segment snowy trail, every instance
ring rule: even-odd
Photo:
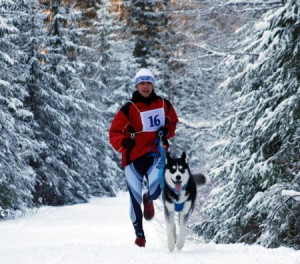
[[[156,263],[167,264],[173,262],[177,264],[190,263],[213,264],[300,264],[300,252],[288,248],[268,249],[257,246],[231,245],[201,244],[194,241],[188,241],[182,251],[169,252],[167,248],[163,216],[161,210],[156,206],[157,211],[156,218],[150,222],[145,222],[146,248],[139,248],[133,244],[134,236],[128,213],[128,198],[126,193],[121,193],[115,198],[94,198],[87,204],[59,207],[43,207],[36,213],[14,220],[0,222],[0,264],[7,264],[111,264],[137,263],[150,264]]]

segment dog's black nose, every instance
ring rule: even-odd
[[[179,176],[176,176],[176,180],[179,181],[181,180],[181,176],[177,175]]]

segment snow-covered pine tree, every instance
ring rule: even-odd
[[[110,7],[109,3],[101,0],[93,1],[78,1],[74,7],[79,12],[81,12],[81,17],[77,24],[80,29],[80,33],[77,40],[80,39],[81,46],[77,50],[76,58],[80,61],[81,66],[78,72],[78,76],[83,83],[83,89],[77,91],[73,97],[84,99],[87,104],[86,106],[82,106],[85,110],[79,118],[76,130],[80,131],[79,136],[90,149],[89,154],[92,159],[90,165],[88,181],[93,195],[113,195],[116,191],[124,186],[124,181],[119,180],[124,177],[118,165],[117,159],[111,158],[115,156],[106,154],[111,150],[107,134],[109,123],[112,117],[108,114],[107,108],[118,98],[114,98],[114,91],[120,83],[125,93],[124,86],[128,77],[122,77],[125,73],[123,67],[124,62],[122,60],[126,54],[126,45],[123,43],[123,50],[112,52],[111,44],[115,42],[116,33],[119,28],[118,22],[109,11]],[[124,81],[121,84],[120,80]]]
[[[223,89],[229,89],[233,92],[234,100],[231,106],[233,111],[223,122],[220,128],[220,140],[216,148],[215,156],[217,161],[212,172],[215,186],[210,195],[210,203],[205,210],[207,220],[202,223],[195,230],[206,239],[221,243],[243,242],[248,243],[258,243],[268,247],[289,246],[299,249],[299,227],[300,203],[296,200],[281,195],[283,190],[300,191],[299,159],[300,155],[300,91],[299,87],[300,75],[300,23],[300,0],[289,0],[282,7],[264,14],[263,21],[256,24],[252,34],[243,43],[244,48],[241,52],[244,56],[233,58],[230,65],[237,70],[236,75],[223,83]]]
[[[126,31],[125,24],[119,20],[119,13],[112,13],[112,7],[110,3],[102,0],[98,0],[96,4],[97,18],[94,22],[95,31],[94,40],[96,50],[101,55],[99,61],[101,63],[102,73],[100,79],[103,85],[103,91],[101,95],[102,108],[103,112],[99,125],[101,130],[98,136],[103,145],[102,158],[101,160],[102,164],[101,168],[103,175],[107,175],[114,183],[115,188],[120,189],[126,189],[126,184],[124,180],[124,173],[121,168],[120,153],[115,152],[109,142],[108,133],[112,119],[121,106],[130,98],[132,91],[132,79],[136,71],[137,66],[132,55],[133,51],[133,41],[123,32]]]
[[[0,219],[12,216],[19,210],[23,211],[27,208],[33,206],[32,198],[32,194],[35,184],[35,173],[30,165],[30,161],[39,150],[41,146],[35,139],[32,127],[33,119],[33,113],[28,109],[24,103],[25,99],[28,95],[28,91],[26,83],[30,75],[27,55],[24,51],[22,44],[26,45],[23,38],[29,28],[23,28],[31,18],[30,14],[35,1],[13,0],[15,1],[0,1],[1,10],[0,23],[0,110],[0,209]]]
[[[129,27],[128,31],[130,32],[131,37],[135,42],[133,54],[139,67],[147,67],[153,71],[156,79],[156,87],[159,88],[160,94],[167,95],[169,87],[167,87],[170,81],[170,73],[167,65],[169,52],[167,52],[170,46],[166,45],[169,32],[167,28],[168,20],[167,14],[165,11],[169,4],[169,0],[147,0],[143,1],[132,1],[124,2],[128,13],[127,16],[127,22]]]
[[[225,97],[224,93],[218,93],[217,88],[226,73],[222,67],[218,67],[230,52],[229,46],[232,41],[233,29],[240,21],[239,15],[232,10],[225,7],[223,1],[200,1],[184,2],[181,1],[172,3],[172,7],[175,11],[171,13],[170,26],[176,33],[173,40],[173,49],[169,64],[171,64],[173,78],[172,81],[172,93],[171,98],[174,98],[174,104],[182,121],[179,123],[173,148],[177,153],[184,149],[188,154],[190,164],[194,172],[199,172],[206,173],[209,169],[211,156],[207,150],[214,140],[214,133],[211,131],[215,123],[220,119],[222,111],[226,108],[224,106]]]
[[[48,204],[55,205],[85,201],[89,198],[90,191],[86,181],[89,161],[85,154],[86,151],[84,143],[78,139],[75,128],[77,117],[83,110],[80,104],[73,94],[82,87],[82,82],[76,77],[78,63],[73,55],[76,48],[76,44],[72,42],[70,34],[77,34],[72,27],[72,21],[77,19],[75,15],[70,13],[67,5],[62,5],[60,0],[57,1],[44,1],[40,2],[40,12],[45,14],[43,22],[41,15],[36,17],[33,23],[45,29],[43,33],[39,32],[39,39],[43,37],[39,44],[38,48],[33,52],[34,56],[31,59],[31,66],[32,81],[30,84],[30,95],[27,99],[34,114],[34,119],[38,125],[35,129],[35,134],[38,140],[45,143],[45,147],[38,157],[32,163],[37,175],[37,182],[34,195],[36,203],[40,202],[44,204]]]
[[[97,18],[93,23],[93,29],[88,38],[93,42],[96,53],[93,57],[97,59],[101,68],[98,74],[95,78],[101,80],[102,93],[98,95],[102,104],[101,108],[103,111],[99,125],[101,130],[99,134],[103,149],[101,149],[102,157],[101,161],[102,165],[103,175],[109,175],[114,181],[114,186],[125,190],[126,186],[124,179],[124,173],[121,168],[120,153],[115,152],[109,143],[108,132],[113,117],[123,104],[131,98],[131,94],[135,89],[133,86],[132,80],[136,72],[140,67],[136,62],[132,54],[135,46],[135,39],[130,37],[128,33],[128,29],[123,17],[125,10],[123,5],[122,8],[115,8],[105,1],[101,0],[97,0],[94,7],[97,13]]]

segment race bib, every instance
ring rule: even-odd
[[[156,131],[161,127],[165,126],[165,115],[164,108],[159,108],[157,109],[151,110],[143,112],[140,112],[141,119],[143,127],[143,132],[151,132]]]

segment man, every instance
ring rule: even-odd
[[[165,147],[167,147],[167,139],[174,136],[175,131],[178,120],[176,113],[171,103],[167,100],[157,96],[154,90],[154,77],[151,71],[143,68],[137,72],[134,78],[134,85],[137,91],[133,92],[131,100],[121,107],[121,108],[116,114],[112,122],[109,132],[110,142],[115,150],[122,153],[122,165],[125,169],[125,174],[131,202],[130,213],[136,236],[135,244],[143,248],[146,242],[142,220],[143,216],[141,206],[142,200],[144,206],[144,219],[151,220],[154,215],[153,201],[159,197],[161,191],[158,179],[158,164],[160,159],[158,151],[159,140],[163,140]],[[148,184],[148,191],[142,196],[142,186],[144,177],[146,177]],[[160,130],[162,137],[157,136]]]

